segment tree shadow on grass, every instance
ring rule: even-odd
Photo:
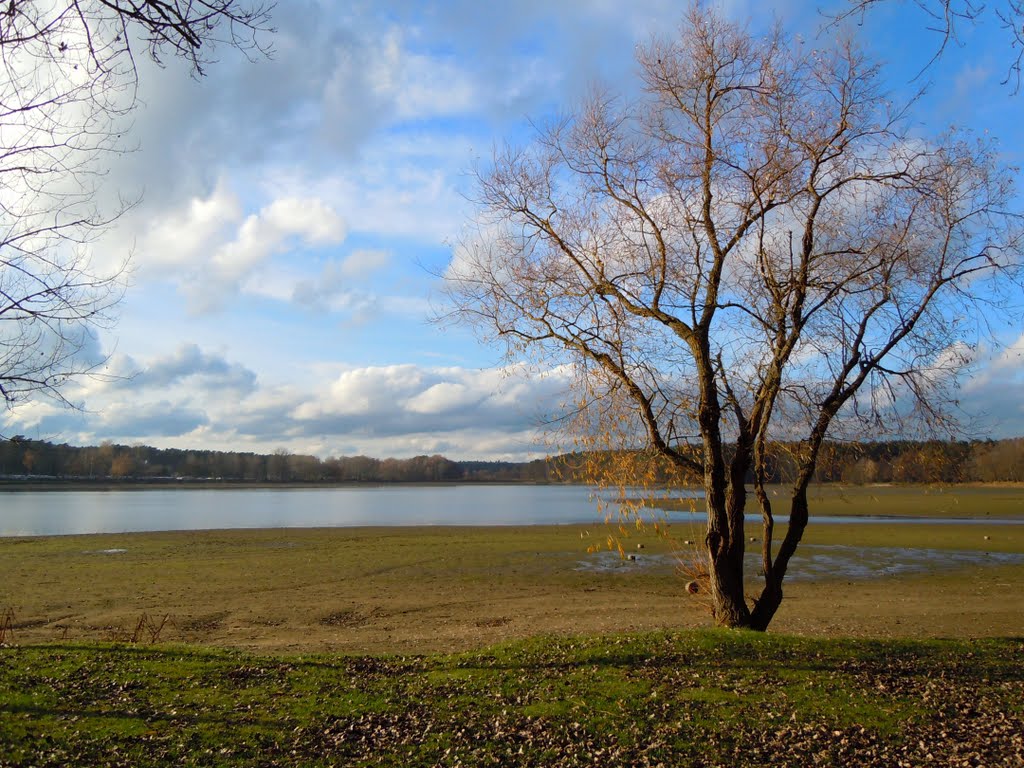
[[[453,656],[407,656],[356,655],[299,657],[257,655],[230,649],[188,646],[57,644],[13,647],[5,652],[62,653],[92,661],[135,663],[142,662],[194,664],[238,687],[246,687],[246,670],[271,674],[282,679],[297,670],[314,671],[343,683],[426,672],[484,671],[563,672],[597,667],[642,670],[676,670],[693,668],[752,673],[780,672],[855,675],[878,675],[929,678],[939,674],[948,682],[972,684],[982,680],[1024,681],[1024,665],[1019,664],[1024,637],[1011,637],[976,641],[912,641],[857,639],[828,641],[767,635],[728,634],[713,631],[635,640],[626,636],[623,647],[593,646],[593,637],[579,642],[571,638],[533,639],[527,647],[514,645]],[[597,641],[612,645],[621,639],[612,636]]]
[[[82,707],[53,707],[7,702],[0,702],[0,712],[11,716],[26,715],[36,720],[46,718],[85,720],[138,721],[148,725],[159,724],[164,726],[171,725],[179,729],[191,729],[206,725],[214,725],[231,728],[242,727],[256,727],[286,731],[295,725],[280,718],[269,718],[218,711],[207,714],[199,712],[184,712],[134,711],[127,709],[93,709]]]
[[[486,653],[436,660],[430,667],[437,670],[528,671],[576,670],[595,667],[632,669],[669,670],[692,668],[752,672],[836,673],[846,675],[880,675],[927,678],[940,674],[947,683],[975,683],[982,680],[1024,681],[1024,666],[1019,664],[1024,638],[1011,637],[980,641],[976,644],[943,640],[918,643],[912,641],[852,640],[821,644],[799,640],[797,648],[787,648],[782,644],[794,639],[774,637],[763,646],[758,643],[726,642],[694,649],[629,649],[601,651],[581,651],[565,645],[561,638],[553,643],[550,656],[533,648],[520,657],[504,658]]]

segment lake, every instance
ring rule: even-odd
[[[604,519],[589,487],[558,485],[489,485],[393,486],[259,489],[164,489],[73,491],[0,491],[0,536],[25,536],[205,529],[376,526],[573,524],[599,522]],[[902,519],[831,516],[811,519],[822,522],[871,522],[946,523],[970,521],[941,518]],[[670,521],[703,522],[703,513],[673,512],[667,515]]]
[[[450,486],[394,486],[264,489],[157,489],[86,491],[15,491],[0,493],[0,535],[11,536],[244,528],[379,526],[552,524],[596,521],[600,517],[589,489],[581,486],[485,485],[454,485]]]

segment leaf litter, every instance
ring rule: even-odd
[[[954,766],[1024,766],[1024,644],[1018,639],[979,641],[902,641],[818,640],[709,631],[668,634],[540,638],[455,656],[374,657],[314,656],[275,657],[175,646],[71,645],[0,648],[0,763],[1,767],[76,765],[459,766],[759,766],[763,765]]]

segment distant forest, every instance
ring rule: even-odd
[[[273,483],[527,482],[569,482],[583,478],[572,469],[583,462],[571,455],[527,462],[454,461],[438,455],[399,459],[379,459],[361,456],[320,459],[310,455],[292,454],[282,450],[269,454],[153,448],[106,443],[93,447],[77,447],[17,437],[0,440],[0,478],[7,480],[149,481],[172,480]],[[817,482],[874,483],[967,482],[1024,481],[1024,437],[997,441],[947,442],[881,442],[828,444],[822,450],[816,475]],[[780,446],[771,471],[776,482],[787,479],[787,447]]]

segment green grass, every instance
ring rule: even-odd
[[[530,639],[463,654],[407,657],[263,656],[185,646],[53,645],[0,648],[0,766],[115,765],[133,766],[336,765],[605,765],[692,766],[835,763],[894,766],[897,762],[949,764],[973,749],[985,765],[1017,765],[1024,754],[1024,670],[1020,667],[1024,639],[973,641],[890,641],[816,640],[739,632],[696,632]]]

